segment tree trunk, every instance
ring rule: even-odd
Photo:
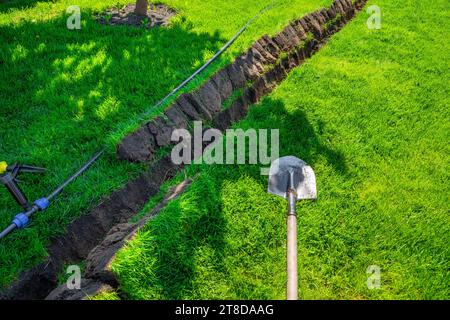
[[[137,0],[136,2],[135,13],[138,15],[142,16],[146,16],[147,15],[148,7],[148,1],[146,0]]]

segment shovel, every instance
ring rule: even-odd
[[[273,161],[269,171],[269,177],[268,192],[282,197],[288,200],[287,235],[287,300],[298,300],[298,282],[297,259],[297,231],[296,208],[296,201],[301,200],[313,200],[317,198],[315,173],[312,168],[303,161],[293,156],[286,156]]]

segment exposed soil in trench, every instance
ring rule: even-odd
[[[158,160],[153,160],[158,149],[169,145],[172,131],[179,128],[188,128],[189,123],[196,120],[210,121],[217,129],[224,130],[234,122],[245,117],[250,106],[272,91],[291,71],[320,49],[329,38],[343,27],[363,7],[367,0],[335,0],[330,8],[318,10],[290,23],[283,31],[273,37],[265,36],[255,42],[249,50],[238,58],[230,65],[219,71],[197,90],[182,95],[160,116],[145,124],[135,132],[128,135],[122,140],[117,149],[117,158],[133,162],[148,162],[152,163],[147,171],[112,194],[89,213],[81,217],[68,226],[66,234],[54,240],[48,248],[49,257],[46,261],[21,274],[19,278],[0,298],[7,299],[45,299],[51,292],[50,299],[79,299],[104,289],[118,286],[114,276],[107,268],[114,255],[144,222],[133,224],[126,223],[130,218],[141,210],[150,197],[158,193],[162,183],[173,177],[181,167],[173,164],[168,156]],[[88,265],[83,282],[87,289],[82,292],[68,292],[62,288],[57,288],[57,276],[64,265],[77,263],[83,260],[87,260]],[[222,104],[238,90],[244,91],[227,109],[223,110]],[[169,193],[163,201],[171,201],[173,194]]]

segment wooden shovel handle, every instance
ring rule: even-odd
[[[295,215],[288,215],[287,220],[287,300],[298,300],[298,286],[297,253],[297,223]]]

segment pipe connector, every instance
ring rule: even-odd
[[[50,204],[50,203],[48,199],[44,197],[44,198],[39,199],[34,202],[34,206],[35,205],[38,207],[39,211],[42,211],[48,208]]]
[[[18,229],[22,229],[26,227],[28,225],[29,221],[29,220],[28,216],[23,213],[20,213],[16,215],[12,222]]]

